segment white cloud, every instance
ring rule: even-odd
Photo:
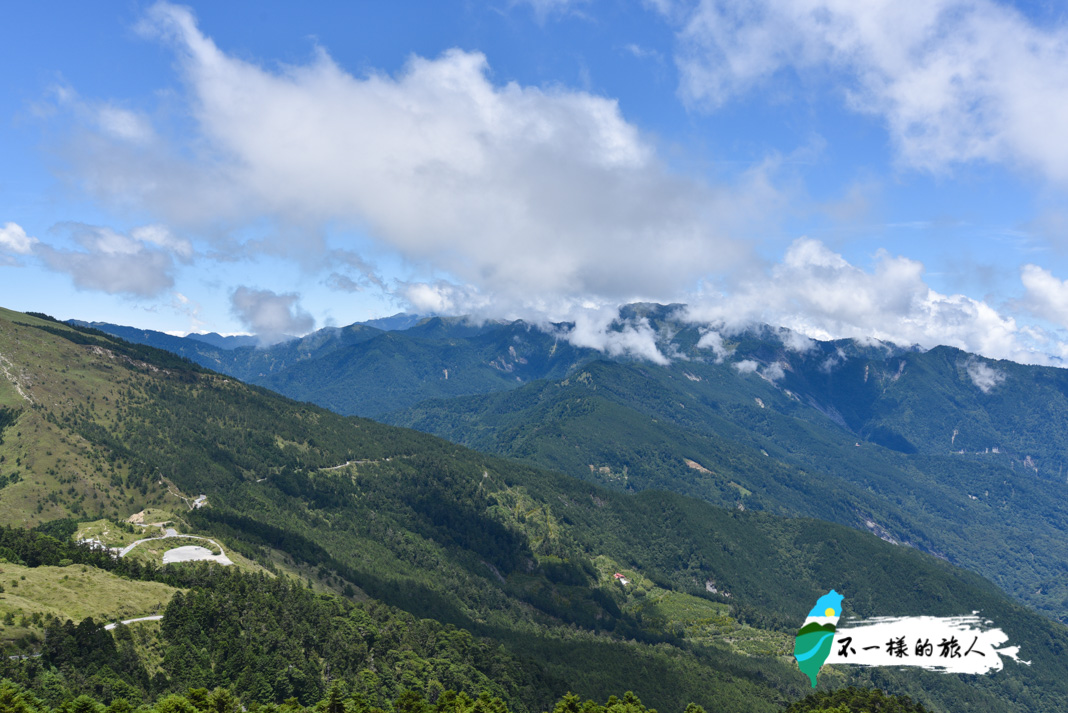
[[[471,285],[457,285],[450,282],[440,280],[433,283],[416,282],[403,284],[398,287],[397,294],[409,304],[415,313],[424,314],[481,314],[492,309],[494,304]]]
[[[104,136],[122,144],[137,145],[142,147],[156,140],[156,134],[151,122],[143,113],[128,109],[108,101],[96,101],[83,99],[74,88],[64,84],[57,84],[50,88],[49,94],[56,104],[71,112],[86,124]],[[47,105],[40,105],[35,108],[38,114],[49,115],[55,110]]]
[[[363,291],[364,287],[346,275],[336,272],[332,272],[325,281],[326,286],[333,290],[353,293]]]
[[[593,348],[613,356],[629,356],[650,361],[664,366],[670,362],[657,347],[657,336],[645,318],[620,322],[617,309],[590,309],[577,311],[573,320],[574,326],[562,335],[572,344],[578,347]]]
[[[642,46],[636,43],[629,43],[623,46],[623,49],[637,59],[642,60],[651,59],[662,63],[664,59],[660,52],[654,49]]]
[[[781,363],[776,362],[765,367],[759,376],[770,382],[775,382],[780,380],[785,377],[785,370]]]
[[[1048,270],[1033,264],[1027,264],[1021,268],[1021,280],[1025,288],[1026,296],[1022,306],[1038,316],[1062,327],[1068,327],[1068,282],[1058,279]]]
[[[261,290],[240,286],[231,295],[231,310],[236,317],[258,336],[262,343],[267,344],[276,342],[288,336],[299,336],[311,331],[315,325],[315,320],[299,306],[299,295],[292,293],[279,294],[269,290]]]
[[[829,374],[833,371],[835,367],[847,359],[847,355],[839,346],[834,353],[830,355],[820,364],[820,371]]]
[[[68,274],[79,288],[140,297],[156,297],[173,286],[175,267],[172,250],[184,259],[190,259],[192,251],[187,241],[174,238],[167,230],[159,226],[147,226],[135,228],[127,235],[105,227],[68,222],[57,224],[52,230],[68,232],[81,249],[71,250],[42,243],[33,250],[49,269]]]
[[[729,354],[724,344],[722,335],[717,331],[711,330],[704,333],[698,341],[696,345],[697,349],[710,349],[713,353],[716,363],[722,363]]]
[[[189,240],[177,237],[167,228],[161,225],[138,226],[131,230],[130,235],[133,239],[146,243],[150,243],[165,249],[186,260],[191,259],[193,255],[193,247]]]
[[[154,139],[154,132],[150,123],[146,117],[135,112],[111,105],[105,104],[99,106],[85,107],[91,113],[100,129],[107,134],[117,139],[137,144],[144,144]]]
[[[27,255],[33,251],[34,247],[39,241],[34,237],[28,236],[23,228],[19,225],[13,222],[6,222],[0,229],[0,253],[10,253],[16,255]],[[1,260],[4,256],[0,255]]]
[[[966,363],[966,372],[974,384],[985,394],[989,393],[996,386],[1005,381],[1006,375],[1001,371],[977,359],[973,358]]]
[[[993,358],[1004,358],[1029,363],[1050,363],[1049,353],[1064,356],[1065,345],[1058,342],[1036,340],[1037,332],[1019,325],[1013,317],[1003,315],[987,303],[961,295],[944,295],[930,288],[924,280],[924,268],[921,262],[879,251],[872,271],[859,269],[815,239],[801,238],[791,244],[782,261],[768,270],[738,279],[724,294],[708,295],[692,303],[688,310],[688,318],[697,323],[715,324],[730,331],[761,323],[780,325],[813,338],[826,339],[849,337],[864,340],[876,339],[904,345],[918,344],[927,348],[945,344]]]
[[[176,336],[184,336],[189,333],[199,331],[205,324],[204,320],[200,318],[201,307],[199,303],[191,300],[185,295],[179,292],[174,292],[172,298],[170,305],[172,310],[187,317],[189,321],[188,327],[184,330],[180,331]]]
[[[778,330],[779,336],[787,350],[799,353],[805,353],[815,348],[815,341],[801,333],[786,328],[782,328]]]
[[[367,261],[356,251],[344,249],[335,249],[329,251],[323,259],[324,264],[343,269],[348,273],[345,277],[361,288],[375,286],[386,291],[386,286],[382,278],[372,264]],[[351,279],[354,274],[356,279]]]
[[[741,3],[724,0],[700,0],[680,33],[679,63],[682,95],[693,103],[715,107],[756,86],[788,76],[790,72],[819,74],[827,69],[844,74],[838,85],[846,88],[843,99],[853,110],[883,117],[903,163],[935,172],[955,163],[977,160],[1017,163],[1032,167],[1054,181],[1068,181],[1068,142],[1061,127],[1068,125],[1068,25],[1039,28],[1011,6],[986,0],[927,0],[923,2],[819,0],[752,0]]]
[[[760,366],[758,362],[746,359],[734,363],[733,366],[738,372],[742,374],[755,373]]]
[[[734,185],[714,185],[671,171],[637,127],[626,120],[615,100],[560,86],[541,87],[495,83],[483,54],[452,49],[433,60],[414,56],[398,74],[352,75],[320,50],[308,64],[266,68],[227,54],[201,33],[188,9],[159,3],[150,10],[141,30],[173,46],[186,85],[195,132],[180,145],[166,145],[158,138],[138,148],[102,135],[72,143],[66,156],[87,191],[112,203],[151,211],[164,224],[230,235],[266,221],[299,228],[278,233],[294,255],[324,250],[306,236],[329,225],[334,235],[349,229],[368,235],[376,252],[402,257],[417,275],[432,274],[455,285],[450,300],[460,312],[488,303],[502,312],[540,305],[611,304],[682,297],[709,271],[730,269],[749,255],[750,247],[736,237],[770,226],[783,199],[769,177],[778,167],[772,162],[743,173]],[[424,298],[439,286],[428,280]]]
[[[659,13],[668,18],[672,18],[683,13],[687,4],[687,0],[642,0],[642,4],[649,10]]]

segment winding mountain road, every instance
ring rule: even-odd
[[[138,622],[147,621],[157,621],[162,620],[163,615],[151,615],[153,616],[148,616],[129,619],[111,623],[104,626],[104,629],[110,631],[115,629],[119,625],[126,625]]]
[[[162,536],[139,539],[118,551],[118,557],[124,557],[138,545],[146,542],[178,537],[208,541],[219,549],[220,555],[211,554],[206,548],[198,548],[194,546],[175,548],[182,551],[181,556],[171,561],[184,561],[211,560],[223,565],[233,565],[232,561],[227,557],[224,549],[218,542],[210,538],[179,533],[173,528],[166,528]],[[194,549],[204,549],[207,554],[191,551]],[[164,559],[164,564],[170,563],[165,552]]]

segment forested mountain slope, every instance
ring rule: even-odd
[[[910,670],[833,670],[826,681],[872,683],[924,700],[937,710],[954,710],[962,702],[986,710],[1061,710],[1068,704],[1066,629],[1009,601],[990,583],[916,550],[893,546],[869,534],[819,521],[720,508],[677,494],[652,491],[632,495],[475,452],[420,433],[339,415],[222,377],[170,355],[39,318],[0,311],[2,433],[3,523],[30,524],[70,514],[90,519],[103,515],[122,518],[154,503],[176,505],[178,495],[205,494],[209,506],[186,512],[187,523],[276,572],[296,569],[335,591],[366,597],[469,631],[514,658],[523,686],[498,681],[512,706],[533,711],[568,690],[602,700],[627,688],[661,710],[681,710],[692,700],[711,710],[771,710],[802,695],[807,684],[789,655],[790,638],[813,599],[832,587],[846,594],[848,611],[856,615],[957,614],[979,609],[1006,631],[1033,665],[1012,665],[995,675],[968,678]],[[174,678],[181,668],[160,669],[159,691],[190,682]],[[210,575],[195,575],[184,586],[211,588]],[[242,609],[236,605],[224,608],[241,631]],[[430,680],[413,674],[411,686],[430,687]],[[612,575],[625,573],[634,586],[620,586]],[[227,683],[252,696],[239,676]],[[312,676],[311,698],[326,684]],[[285,686],[256,694],[275,697]]]
[[[948,347],[922,352],[840,342],[804,342],[766,330],[725,340],[719,356],[696,346],[702,335],[692,328],[672,332],[678,356],[670,365],[604,360],[586,364],[566,378],[528,384],[509,392],[430,401],[387,416],[385,420],[436,434],[481,450],[518,458],[618,489],[666,488],[721,504],[817,517],[871,531],[888,540],[915,546],[981,573],[1029,604],[1062,620],[1068,615],[1068,470],[1068,395],[1068,371],[984,360]]]
[[[362,325],[320,332],[268,349],[230,350],[234,362],[216,367],[298,399],[312,401],[342,413],[368,415],[435,434],[484,451],[521,459],[620,489],[665,488],[722,504],[823,518],[876,533],[891,541],[910,544],[983,574],[1026,603],[1056,618],[1068,615],[1068,371],[987,360],[945,346],[926,352],[878,343],[816,342],[784,330],[761,328],[727,336],[681,320],[677,306],[632,305],[624,309],[615,329],[648,325],[669,365],[610,358],[519,322],[472,325],[456,319],[429,319],[405,331],[381,333]]]
[[[740,383],[720,365],[689,362],[665,369],[639,364],[594,362],[566,380],[538,382],[507,393],[426,403],[390,417],[391,421],[428,431],[481,450],[518,458],[618,489],[666,488],[720,504],[823,518],[871,531],[891,541],[918,547],[985,574],[1026,602],[1060,618],[1068,611],[1068,541],[1064,536],[1068,522],[1068,485],[1026,466],[1027,457],[1003,447],[999,453],[938,451],[906,454],[862,439],[796,400],[798,392],[751,375]]]

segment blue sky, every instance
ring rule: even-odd
[[[853,3],[827,0],[733,3],[716,0],[501,0],[497,2],[295,3],[36,3],[0,8],[8,40],[0,48],[0,305],[171,331],[257,332],[268,339],[406,310],[576,321],[593,344],[620,303],[638,300],[688,303],[690,318],[728,330],[756,321],[788,326],[814,337],[866,337],[931,346],[944,342],[992,357],[1053,364],[1068,357],[1068,26],[1057,4],[948,0]]]

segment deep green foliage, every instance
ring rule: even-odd
[[[126,632],[114,637],[90,617],[75,625],[69,620],[64,623],[54,619],[45,627],[45,641],[41,653],[40,668],[33,661],[23,679],[36,684],[46,697],[57,703],[61,697],[70,698],[75,694],[99,699],[109,703],[119,698],[136,703],[150,696],[151,684],[147,673],[136,654],[129,636]]]
[[[905,697],[889,696],[879,689],[859,689],[852,686],[828,692],[822,691],[811,694],[804,699],[788,706],[785,713],[927,713],[927,709]]]
[[[64,519],[42,525],[36,531],[16,527],[0,526],[0,553],[6,553],[5,558],[15,563],[31,567],[46,566],[59,566],[69,564],[85,564],[136,579],[151,578],[152,574],[146,574],[146,568],[133,560],[117,559],[110,554],[87,543],[75,543],[70,539],[77,527],[76,521]]]
[[[73,532],[69,532],[69,523],[74,521],[64,519],[42,527],[41,531],[33,531],[14,527],[0,526],[0,547],[15,556],[14,562],[32,567],[47,565],[57,565],[64,560],[82,564],[89,564],[105,569],[112,569],[121,564],[108,554],[92,548],[88,545],[74,543],[69,539]],[[66,535],[63,539],[57,539],[53,534]]]
[[[522,661],[491,641],[475,639],[469,632],[421,619],[374,602],[353,604],[332,596],[315,594],[296,581],[212,567],[182,568],[177,577],[196,585],[185,593],[179,592],[165,610],[160,632],[166,653],[162,663],[163,671],[151,680],[133,650],[130,631],[119,626],[114,637],[90,618],[78,623],[47,620],[40,658],[0,661],[4,673],[41,692],[53,705],[85,693],[108,703],[119,697],[132,701],[147,700],[201,686],[232,688],[245,703],[280,703],[293,697],[307,705],[323,696],[330,681],[340,681],[373,705],[381,706],[404,690],[439,691],[444,687],[471,693],[486,691],[509,700],[519,713],[549,705],[554,692],[564,690],[563,682],[551,680],[534,661]]]
[[[68,545],[78,530],[78,521],[69,517],[55,520],[43,523],[33,529],[36,533],[49,536]],[[33,546],[34,540],[22,533],[22,538],[26,541],[28,546]]]
[[[165,612],[161,631],[167,646],[164,667],[176,691],[193,685],[231,686],[244,701],[280,702],[293,697],[308,704],[325,695],[327,680],[339,681],[378,707],[406,689],[429,693],[442,687],[476,693],[486,690],[513,703],[520,712],[546,705],[551,694],[563,684],[549,681],[533,662],[522,662],[508,652],[465,631],[414,617],[375,603],[351,605],[335,597],[316,595],[300,584],[281,578],[252,577],[227,571],[215,573],[215,582],[174,598]]]
[[[427,695],[408,689],[377,703],[340,682],[335,682],[317,703],[306,707],[295,699],[289,699],[282,705],[253,703],[246,709],[255,713],[302,713],[309,710],[318,713],[511,713],[506,701],[486,691],[474,696],[437,686]],[[880,690],[849,687],[832,692],[818,692],[788,706],[784,713],[927,713],[927,709],[905,697],[888,696]],[[144,713],[236,713],[242,709],[239,699],[229,688],[190,688],[184,695],[172,694],[143,709]],[[553,713],[657,713],[656,709],[647,708],[637,696],[628,691],[622,698],[610,695],[603,705],[567,692],[548,709]],[[0,709],[8,713],[49,713],[48,705],[14,682],[4,679],[0,684]],[[65,711],[100,711],[103,707],[89,696],[82,696],[61,707]],[[116,699],[107,709],[107,713],[127,713],[133,709],[125,699]],[[701,706],[691,703],[681,713],[706,713]]]
[[[0,407],[0,443],[3,443],[3,433],[5,429],[16,421],[19,412],[16,409],[4,407]]]
[[[438,686],[427,696],[407,689],[379,706],[372,703],[358,691],[352,693],[343,683],[334,683],[318,703],[306,707],[295,699],[289,699],[281,705],[253,703],[246,709],[253,713],[387,713],[512,713],[506,702],[484,691],[475,697],[451,689],[443,690]],[[232,691],[226,688],[209,689],[201,687],[188,690],[184,695],[172,694],[149,706],[139,709],[145,713],[237,713],[243,709]],[[603,705],[568,693],[561,697],[549,710],[553,713],[657,713],[656,709],[647,708],[633,692],[626,692],[621,699],[611,695]],[[0,679],[0,709],[7,713],[51,713],[49,706],[16,683]],[[104,706],[87,696],[81,696],[54,710],[66,713],[104,713]],[[133,709],[127,700],[117,699],[106,709],[106,713],[130,713]],[[704,713],[704,708],[690,703],[682,713]],[[887,708],[879,710],[913,712],[913,708]]]

